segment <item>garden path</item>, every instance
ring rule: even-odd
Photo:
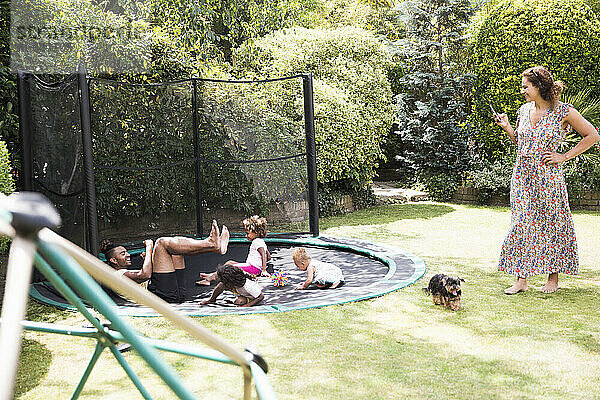
[[[403,202],[416,202],[426,200],[428,200],[428,194],[429,193],[417,190],[404,188],[398,188],[396,182],[389,181],[391,182],[374,182],[372,186],[373,192],[379,199],[386,203]]]

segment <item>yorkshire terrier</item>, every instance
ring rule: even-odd
[[[454,311],[458,310],[460,308],[461,298],[461,283],[465,280],[459,277],[454,277],[443,274],[435,274],[430,280],[428,287],[422,289],[424,292],[432,296],[433,303],[437,305],[443,305],[447,308],[449,308]]]

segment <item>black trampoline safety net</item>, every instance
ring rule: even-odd
[[[82,247],[89,247],[89,202],[94,200],[97,222],[97,239],[132,240],[176,234],[207,236],[212,218],[228,226],[233,233],[243,233],[242,219],[253,214],[265,216],[269,224],[269,233],[312,233],[311,216],[311,184],[316,189],[316,182],[310,182],[310,144],[314,147],[314,130],[309,129],[306,114],[306,76],[260,81],[223,81],[197,78],[157,84],[134,84],[104,79],[85,77],[89,92],[89,112],[92,164],[92,177],[86,175],[85,142],[82,138],[81,77],[75,74],[55,84],[50,84],[31,74],[20,74],[20,96],[27,109],[20,116],[25,133],[23,162],[29,164],[29,188],[44,193],[57,207],[64,222],[59,233]],[[90,199],[89,186],[91,180],[96,199]]]

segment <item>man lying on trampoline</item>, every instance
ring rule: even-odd
[[[131,264],[131,256],[123,246],[104,241],[101,246],[101,250],[110,266],[122,275],[146,287],[150,291],[169,303],[180,303],[184,301],[185,291],[184,272],[185,266],[184,255],[195,255],[206,252],[216,252],[222,254],[226,254],[229,241],[229,231],[225,225],[220,235],[217,221],[213,220],[210,235],[206,239],[200,240],[184,237],[162,237],[156,240],[155,244],[149,239],[144,241],[146,251],[141,255],[144,259],[142,268],[138,270],[130,270]]]

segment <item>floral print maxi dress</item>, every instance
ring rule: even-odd
[[[564,177],[560,165],[547,165],[542,163],[542,153],[547,150],[556,151],[570,126],[566,130],[561,127],[563,119],[567,116],[570,105],[559,102],[554,108],[548,109],[534,126],[530,120],[530,113],[535,107],[534,101],[522,105],[518,113],[516,135],[518,148],[516,161],[511,180],[510,200],[512,213],[510,230],[503,244],[498,270],[523,278],[540,274],[563,273],[576,275],[578,270],[578,256],[576,240]]]

